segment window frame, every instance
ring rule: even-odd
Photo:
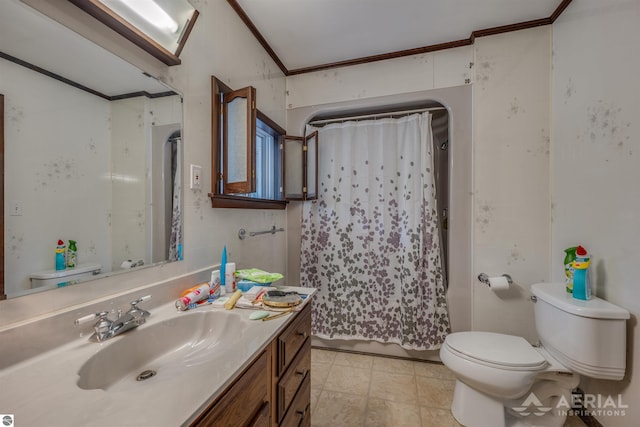
[[[273,200],[261,199],[233,194],[223,194],[221,182],[224,178],[220,169],[221,163],[225,159],[220,159],[221,151],[221,145],[223,142],[223,133],[221,119],[223,112],[223,104],[220,96],[234,91],[215,76],[211,76],[211,130],[212,134],[211,143],[211,158],[212,162],[211,185],[212,190],[209,194],[213,208],[271,209],[284,210],[288,202],[287,200]],[[255,116],[275,131],[281,135],[285,135],[286,131],[258,109]],[[282,150],[280,150],[281,166],[281,182],[283,182],[283,176],[284,165],[282,155]],[[255,157],[251,161],[255,166]],[[255,120],[253,132],[255,135]],[[255,147],[255,137],[254,139],[254,149]]]
[[[305,201],[312,200],[316,200],[318,196],[318,158],[319,136],[319,131],[317,130],[307,135],[303,136],[283,135],[283,167],[284,171],[283,184],[283,195],[286,200]],[[301,155],[300,160],[300,164],[302,176],[302,180],[299,193],[289,194],[287,187],[286,171],[287,151],[287,142],[301,143],[300,151]],[[315,175],[309,178],[309,169],[308,165],[309,159],[309,140],[315,139],[313,158],[315,166]],[[309,182],[312,179],[314,183],[315,193],[309,195]]]
[[[229,118],[230,120],[228,105],[237,99],[246,99],[246,108],[245,113],[247,118],[245,127],[246,137],[246,161],[244,166],[245,170],[245,181],[228,182],[229,177],[229,173],[224,173],[222,177],[223,194],[233,195],[239,193],[252,193],[256,191],[256,121],[257,117],[255,95],[255,88],[249,86],[238,90],[224,93],[223,98],[222,105],[223,151],[224,155],[223,160],[223,171],[229,171],[229,157],[227,153],[229,152]]]

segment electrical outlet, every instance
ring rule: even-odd
[[[190,183],[190,189],[198,190],[202,189],[202,167],[197,165],[191,164],[190,169],[191,174],[189,175],[191,176]]]
[[[11,201],[10,204],[10,216],[22,216],[23,212],[23,205],[21,201]]]

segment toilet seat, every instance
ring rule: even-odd
[[[547,365],[546,358],[522,337],[489,332],[472,331],[470,332],[460,332],[447,336],[444,344],[448,350],[456,355],[472,362],[499,369],[523,371],[536,371],[544,369]]]

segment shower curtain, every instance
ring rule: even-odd
[[[404,117],[332,124],[319,128],[318,199],[303,204],[301,264],[301,283],[318,290],[313,307],[312,331],[317,337],[332,339],[358,339],[400,344],[403,348],[415,350],[437,350],[450,330],[446,304],[434,183],[430,113],[423,113]]]
[[[172,170],[173,180],[172,203],[171,228],[169,246],[169,261],[182,260],[182,245],[181,247],[182,238],[181,233],[182,229],[181,225],[182,221],[181,217],[182,171],[181,147],[178,146],[181,144],[181,138],[177,138],[172,147]]]

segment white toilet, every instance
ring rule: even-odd
[[[100,273],[101,271],[101,265],[97,263],[86,263],[77,265],[75,268],[70,268],[63,270],[49,270],[31,274],[30,276],[32,288],[45,288],[60,287],[75,283],[80,280],[84,280]]]
[[[535,306],[534,311],[535,323],[541,346],[534,347],[521,337],[488,332],[459,332],[448,335],[440,351],[441,360],[457,378],[451,410],[458,422],[467,427],[563,426],[571,400],[571,392],[579,383],[579,374],[598,379],[620,380],[624,377],[626,362],[626,321],[630,316],[628,311],[596,297],[588,301],[578,300],[566,293],[564,283],[543,283],[530,286]]]

